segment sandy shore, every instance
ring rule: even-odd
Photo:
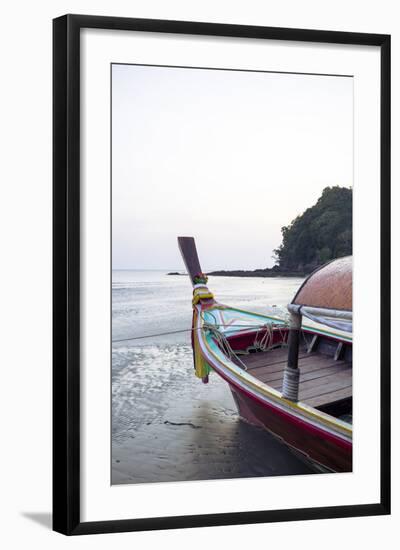
[[[112,484],[215,479],[302,474],[312,473],[311,469],[304,464],[285,447],[264,430],[247,424],[239,418],[228,386],[214,374],[209,385],[203,385],[188,368],[184,384],[170,384],[162,396],[154,397],[152,410],[146,414],[125,431],[124,437],[113,441]],[[141,407],[139,401],[132,403],[132,414],[140,414]]]

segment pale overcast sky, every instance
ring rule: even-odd
[[[113,269],[151,269],[184,270],[176,240],[178,235],[195,236],[203,270],[268,267],[273,265],[272,252],[281,242],[280,228],[315,203],[325,186],[351,186],[353,182],[353,78],[340,77],[122,65],[113,65],[112,70],[112,247]]]

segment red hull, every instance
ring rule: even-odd
[[[334,437],[323,438],[316,431],[314,427],[304,422],[299,425],[299,421],[271,405],[264,404],[256,400],[236,386],[229,384],[241,417],[251,423],[265,428],[287,444],[303,454],[309,459],[333,471],[340,472],[352,472],[352,444]]]

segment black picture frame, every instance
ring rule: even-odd
[[[385,35],[208,23],[77,15],[66,15],[53,20],[53,233],[53,307],[53,530],[70,535],[258,523],[390,514],[390,35]],[[368,504],[266,511],[257,511],[91,522],[81,522],[80,517],[80,31],[85,28],[107,29],[262,39],[371,46],[379,46],[381,53],[381,133],[380,138],[381,178],[381,266],[381,346],[381,360],[380,387],[381,410],[380,473],[381,493],[379,502]]]

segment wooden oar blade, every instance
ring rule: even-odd
[[[194,278],[202,272],[197,252],[196,247],[195,241],[193,237],[178,237],[178,243],[181,254],[186,267],[187,272],[190,277],[192,284],[194,284]]]

